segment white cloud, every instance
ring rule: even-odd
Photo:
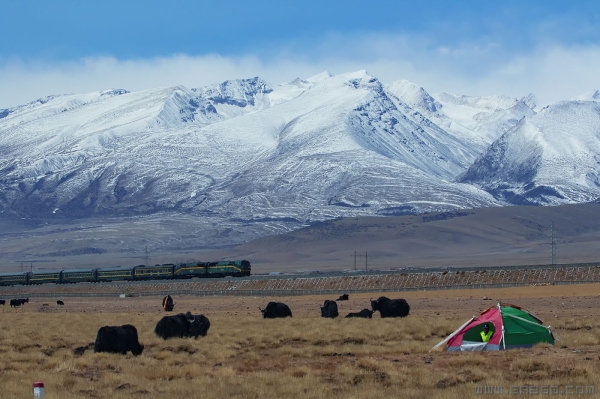
[[[467,43],[454,47],[442,45],[426,38],[397,35],[365,34],[351,37],[329,36],[309,50],[282,49],[275,55],[260,57],[256,55],[224,56],[213,54],[194,56],[181,54],[150,59],[120,60],[110,57],[93,57],[64,62],[12,61],[0,66],[0,108],[16,106],[50,94],[81,93],[112,88],[123,88],[133,91],[175,84],[197,87],[230,79],[259,76],[274,84],[285,82],[297,77],[309,77],[326,69],[335,74],[354,70],[365,69],[385,83],[400,79],[409,79],[433,93],[443,91],[474,95],[502,94],[518,97],[534,92],[542,104],[570,98],[580,93],[600,88],[600,46],[565,47],[557,46],[542,47],[528,54],[510,54],[510,50],[495,43]]]
[[[558,101],[570,99],[574,96],[591,90],[600,88],[600,76],[597,72],[600,67],[600,46],[579,46],[570,48],[560,47],[554,47],[542,49],[529,56],[516,58],[500,66],[490,73],[496,80],[498,85],[505,81],[508,87],[531,87],[531,91],[535,93],[538,98],[543,99],[546,104]]]

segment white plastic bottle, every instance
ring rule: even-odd
[[[33,386],[33,390],[34,398],[44,397],[45,395],[44,383],[42,382],[34,382]]]

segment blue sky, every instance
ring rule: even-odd
[[[327,70],[335,74],[364,68],[385,83],[404,78],[419,84],[431,92],[450,91],[460,94],[503,94],[521,96],[533,91],[543,103],[567,99],[584,91],[600,88],[600,79],[596,76],[600,66],[600,6],[598,1],[426,1],[306,1],[298,2],[254,1],[106,1],[0,0],[0,108],[17,105],[48,94],[91,91],[119,87],[136,90],[174,84],[198,86],[235,78],[260,76],[275,84]]]

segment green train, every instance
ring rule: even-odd
[[[141,265],[127,268],[119,267],[88,269],[68,269],[49,271],[38,271],[11,273],[0,273],[0,286],[15,285],[29,285],[51,283],[59,284],[91,282],[131,281],[173,279],[205,278],[234,277],[240,277],[251,276],[251,263],[245,259],[237,261],[199,262],[193,262],[174,264],[166,264],[150,266]]]

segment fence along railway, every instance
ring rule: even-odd
[[[393,271],[380,272],[374,271],[370,274],[358,274],[327,276],[277,276],[276,278],[255,276],[251,278],[205,279],[178,281],[158,281],[95,283],[84,283],[72,285],[50,284],[38,286],[20,286],[0,287],[0,297],[22,296],[37,297],[105,297],[112,297],[121,295],[136,296],[157,296],[169,294],[206,296],[211,295],[229,295],[280,296],[395,291],[461,289],[469,288],[506,287],[530,285],[575,284],[600,282],[600,263],[588,264],[505,267],[482,269],[464,269]]]

